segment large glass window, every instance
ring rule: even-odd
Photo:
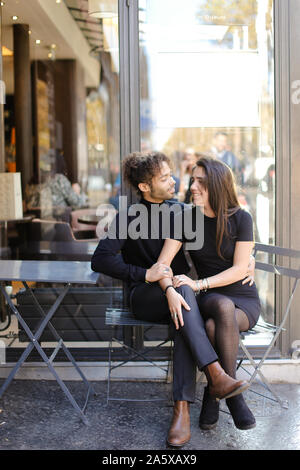
[[[141,149],[149,148],[163,151],[172,159],[178,181],[178,200],[189,202],[187,190],[190,172],[194,161],[204,154],[219,158],[231,167],[236,177],[240,202],[252,214],[255,227],[255,237],[257,242],[274,244],[275,239],[274,210],[275,190],[274,81],[273,0],[256,0],[244,2],[229,0],[210,1],[206,0],[190,0],[183,5],[180,0],[139,0],[139,16],[141,127]],[[265,320],[273,321],[274,303],[274,289],[272,276],[257,273],[257,282],[263,307],[262,315]]]
[[[89,261],[102,233],[97,228],[97,208],[104,203],[110,203],[112,215],[116,213],[120,184],[119,64],[119,36],[118,0],[110,0],[111,14],[101,17],[89,16],[87,0],[42,1],[1,1],[3,20],[2,40],[3,74],[6,87],[5,106],[5,168],[7,172],[20,172],[23,192],[24,219],[8,223],[7,240],[10,250],[7,256],[20,259],[84,260]],[[112,303],[112,295],[103,294],[103,306],[96,306],[98,323],[95,327],[89,315],[93,317],[93,312],[82,310],[75,320],[68,317],[68,325],[63,333],[64,339],[78,342],[85,347],[87,342],[98,344],[103,337],[105,302]],[[104,276],[98,280],[101,287],[121,287],[121,281],[108,279]],[[32,125],[32,131],[26,140],[23,123],[27,119]],[[13,293],[21,293],[21,283],[13,283]],[[19,329],[13,317],[13,328]],[[37,289],[41,288],[40,284],[33,284]]]
[[[88,2],[84,0],[67,0],[59,2],[47,2],[42,6],[34,2],[35,13],[23,2],[7,3],[3,8],[4,25],[3,42],[7,55],[4,60],[4,74],[7,85],[5,124],[6,171],[16,171],[16,149],[14,79],[14,29],[17,24],[24,25],[28,28],[32,85],[33,145],[33,156],[34,166],[31,180],[26,181],[24,195],[27,210],[33,212],[42,219],[64,220],[72,222],[72,211],[79,209],[96,209],[100,203],[114,202],[120,186],[119,169],[120,156],[119,133],[119,61],[117,0],[113,1],[115,14],[105,18],[91,17],[88,13]]]

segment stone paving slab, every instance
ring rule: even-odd
[[[168,450],[165,440],[172,414],[172,407],[165,402],[156,403],[110,402],[106,404],[106,382],[92,382],[98,395],[90,398],[86,413],[90,425],[83,423],[55,381],[38,381],[14,380],[0,400],[0,450],[108,450],[112,451],[123,450]],[[198,450],[300,450],[300,386],[295,384],[277,384],[273,386],[281,397],[289,401],[289,409],[283,409],[276,403],[248,390],[244,395],[257,420],[256,428],[246,431],[239,430],[235,427],[226,407],[226,403],[222,402],[219,422],[217,427],[210,431],[201,431],[198,426],[198,420],[204,384],[198,384],[198,400],[191,407],[191,426],[192,436],[190,442],[182,448],[187,451]],[[112,390],[113,394],[140,397],[167,397],[170,390],[166,384],[151,382],[112,382]],[[84,403],[85,389],[83,384],[77,381],[68,382],[68,386],[78,401]],[[263,391],[262,387],[255,384],[253,389],[259,392]]]

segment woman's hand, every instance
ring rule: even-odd
[[[173,288],[169,288],[166,293],[168,304],[172,319],[175,325],[175,329],[179,329],[179,324],[184,327],[184,324],[182,312],[182,305],[186,310],[190,310],[190,308],[183,297]]]
[[[179,287],[183,285],[187,285],[191,287],[193,291],[197,291],[198,289],[196,282],[187,276],[183,274],[182,275],[178,275],[174,276],[172,280],[174,288],[175,287]]]

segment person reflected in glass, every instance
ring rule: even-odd
[[[179,181],[180,179],[178,197],[179,201],[185,201],[187,192],[189,188],[189,184],[192,171],[197,159],[195,151],[192,147],[188,147],[185,151],[181,162],[180,163],[180,172]]]
[[[212,156],[218,159],[229,166],[233,172],[238,182],[242,184],[242,165],[240,161],[237,157],[232,151],[229,145],[228,141],[228,137],[227,133],[223,132],[217,132],[214,137],[213,145],[210,152]]]
[[[188,250],[198,275],[198,280],[194,280],[184,274],[174,276],[172,282],[174,289],[168,289],[168,303],[170,311],[175,312],[181,321],[181,310],[176,297],[176,289],[188,285],[195,292],[198,305],[205,322],[206,331],[224,369],[232,378],[236,378],[236,365],[240,332],[246,331],[255,325],[260,314],[260,302],[257,289],[254,281],[244,281],[253,246],[253,226],[251,214],[240,208],[236,191],[234,176],[230,168],[221,161],[210,158],[201,158],[197,162],[192,174],[192,182],[191,189],[194,206],[194,215],[198,205],[204,214],[204,244],[200,250]],[[255,419],[242,394],[225,400],[237,428],[242,429],[249,429],[255,426]],[[219,413],[219,403],[209,395],[209,385],[205,388],[199,421],[200,429],[213,429],[217,424]],[[157,261],[169,265],[185,240],[167,239]],[[161,286],[164,290],[168,280],[161,280]]]
[[[64,157],[61,152],[57,152],[56,157],[55,172],[47,181],[47,183],[51,189],[53,206],[58,206],[71,207],[75,209],[83,208],[88,206],[88,199],[87,195],[83,192],[81,187],[78,182],[72,183],[69,179],[67,173],[67,169]]]
[[[52,169],[50,168],[45,171],[41,170],[41,183],[37,184],[33,181],[26,186],[25,196],[26,204],[28,210],[37,208],[41,208],[44,214],[52,215],[53,208],[60,208],[62,211],[65,207],[74,210],[88,207],[88,196],[83,192],[81,187],[78,182],[72,184],[67,175],[67,169],[64,157],[62,153],[57,150],[55,157],[55,163]]]

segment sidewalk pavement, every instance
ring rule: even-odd
[[[168,450],[165,440],[172,414],[172,407],[167,402],[145,403],[111,401],[106,404],[106,382],[102,381],[92,382],[98,395],[90,397],[86,412],[90,425],[84,425],[56,382],[41,380],[14,380],[0,400],[0,450],[108,450],[112,451],[123,450]],[[237,430],[223,400],[221,404],[221,411],[218,426],[212,431],[203,431],[197,426],[204,384],[198,383],[198,400],[191,407],[191,441],[181,449],[186,451],[201,450],[300,450],[300,386],[296,384],[274,384],[273,386],[283,399],[289,401],[289,409],[283,409],[276,402],[266,399],[250,390],[243,395],[256,418],[257,424],[256,428],[246,431]],[[170,385],[154,382],[136,382],[112,382],[112,394],[142,398],[151,397],[169,397]],[[84,403],[86,389],[81,382],[71,381],[66,384],[80,403]],[[265,391],[258,383],[250,388],[260,393]],[[0,385],[4,382],[1,378]]]

